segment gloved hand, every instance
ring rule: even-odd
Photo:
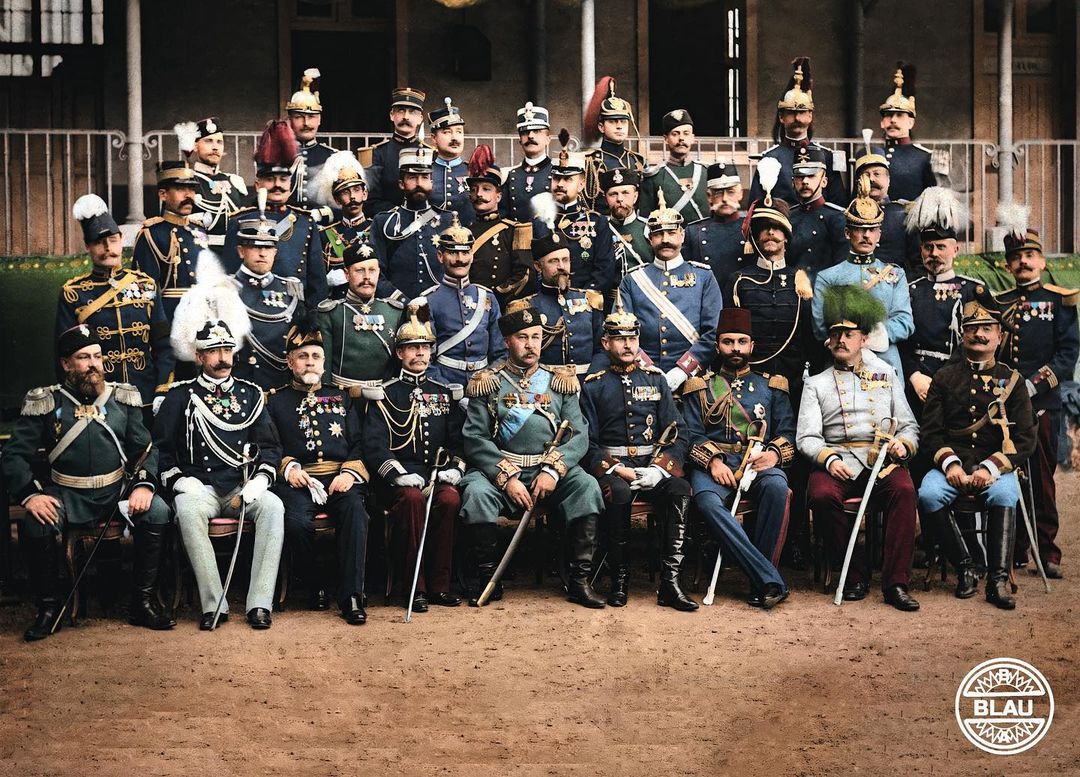
[[[264,475],[260,473],[251,478],[244,486],[241,492],[241,498],[245,504],[250,504],[258,499],[269,487],[270,483],[268,478]]]
[[[442,470],[438,472],[436,479],[437,482],[450,484],[456,486],[462,478],[462,474],[459,468],[452,468],[450,469]]]
[[[1038,390],[1034,383],[1030,380],[1026,380],[1025,382],[1029,397],[1034,397],[1038,392]]]
[[[329,286],[333,287],[343,285],[347,283],[347,279],[344,270],[337,268],[326,273],[326,279]]]
[[[164,394],[154,397],[152,404],[152,414],[156,416],[165,398]]]
[[[312,478],[308,484],[308,488],[314,503],[321,506],[326,504],[328,499],[328,494],[326,489],[319,480]]]
[[[425,485],[424,479],[419,474],[407,474],[398,476],[392,481],[395,486],[400,487],[413,487],[422,489]]]
[[[173,486],[173,491],[178,494],[183,493],[195,493],[206,488],[205,484],[196,478],[188,476],[177,478]]]
[[[866,346],[872,351],[876,353],[883,353],[889,348],[889,341],[887,331],[883,322],[879,322],[871,331],[868,336]]]
[[[649,490],[655,488],[664,477],[663,472],[658,468],[653,466],[634,468],[636,479],[630,483],[630,487],[645,490]]]
[[[680,386],[688,379],[688,374],[678,367],[673,367],[664,375],[670,388],[673,392],[677,391]]]

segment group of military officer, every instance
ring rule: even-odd
[[[435,148],[420,141],[425,94],[408,86],[392,92],[393,137],[353,155],[317,142],[321,106],[311,70],[286,106],[287,119],[269,123],[257,147],[253,197],[242,180],[219,170],[224,135],[216,117],[176,127],[187,159],[159,166],[160,216],[148,220],[136,239],[132,268],[122,268],[120,232],[101,198],[88,194],[74,204],[94,269],[63,286],[56,325],[62,384],[31,391],[3,462],[9,490],[28,510],[24,531],[40,611],[26,638],[46,637],[59,613],[53,537],[67,522],[90,523],[119,498],[137,527],[132,623],[159,629],[175,624],[152,600],[169,497],[198,585],[205,629],[229,614],[207,525],[241,515],[256,527],[246,614],[253,628],[270,627],[275,576],[285,540],[316,609],[327,609],[332,588],[346,622],[364,623],[369,497],[387,513],[407,569],[419,569],[414,611],[459,604],[449,579],[459,515],[482,583],[499,560],[495,518],[542,506],[566,527],[563,577],[570,599],[588,607],[623,606],[628,596],[627,538],[633,501],[652,502],[664,549],[658,604],[694,611],[679,581],[692,504],[721,549],[747,573],[750,605],[769,609],[789,595],[777,566],[786,545],[796,566],[806,543],[808,505],[833,548],[843,548],[852,523],[844,501],[861,493],[877,456],[888,457],[871,497],[885,515],[883,598],[900,610],[919,608],[908,589],[919,503],[924,537],[934,537],[959,570],[958,597],[973,594],[978,565],[949,507],[958,496],[979,495],[989,515],[986,599],[1004,608],[1014,604],[1005,582],[1013,554],[1021,464],[1033,486],[1039,557],[1051,577],[1061,575],[1053,478],[1062,381],[1072,375],[1077,356],[1076,292],[1041,283],[1042,245],[1019,213],[1006,238],[1006,262],[1017,288],[998,295],[952,271],[964,218],[954,194],[934,184],[929,155],[909,141],[915,114],[912,68],[897,67],[894,91],[880,107],[887,144],[855,160],[855,198],[843,196],[836,155],[810,141],[813,107],[808,58],[799,58],[777,111],[777,143],[759,160],[746,212],[738,168],[724,160],[705,167],[691,160],[694,121],[682,108],[663,117],[668,159],[653,168],[626,145],[633,110],[605,79],[594,102],[598,148],[551,158],[548,110],[528,102],[516,116],[525,161],[504,174],[485,146],[463,161],[464,120],[450,99],[427,116]],[[337,528],[337,574],[331,580],[317,564],[313,531],[321,513]],[[852,601],[868,595],[866,561],[857,555],[842,596]],[[598,545],[612,582],[606,599],[591,588]],[[50,481],[34,480],[30,464],[39,446],[49,451]],[[909,284],[910,252],[917,243],[922,265]],[[914,202],[890,208],[889,190],[913,196]],[[751,521],[732,502],[738,492],[754,507]],[[886,231],[900,254],[883,257]]]

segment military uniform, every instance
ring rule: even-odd
[[[615,245],[621,245],[623,260],[619,269],[619,282],[629,272],[642,265],[650,263],[653,257],[652,250],[647,234],[646,221],[635,212],[630,215],[626,220],[620,221],[608,216],[608,223],[614,234],[616,241]]]
[[[251,381],[265,390],[282,385],[288,381],[289,371],[285,357],[286,347],[286,336],[303,298],[303,291],[297,278],[279,276],[272,272],[259,276],[243,267],[233,277],[251,321],[251,329],[242,348],[237,352],[234,362],[234,373],[236,377]]]
[[[817,272],[840,263],[846,258],[850,245],[845,233],[845,221],[843,208],[827,201],[820,195],[809,202],[791,206],[789,216],[792,227],[792,235],[786,253],[790,265],[804,269],[812,278]]]
[[[624,260],[622,243],[617,243],[608,222],[608,217],[585,208],[580,200],[566,206],[559,204],[554,229],[550,228],[541,219],[533,219],[533,239],[557,234],[571,252],[571,285],[576,288],[597,290],[605,294],[616,286],[617,273]]]
[[[319,170],[337,149],[314,138],[306,142],[299,144],[299,153],[292,166],[292,180],[289,204],[305,208],[311,208],[312,204],[308,196],[308,190],[310,183],[317,175]]]
[[[881,154],[888,160],[890,173],[890,195],[894,200],[914,201],[925,189],[937,185],[936,176],[933,170],[931,150],[915,142],[909,137],[895,139],[886,139],[884,147],[875,148],[874,153]]]
[[[146,219],[135,239],[133,250],[132,268],[148,275],[156,284],[161,294],[163,307],[167,318],[171,321],[176,307],[179,301],[195,281],[198,255],[200,251],[209,247],[208,237],[204,231],[189,224],[187,218],[167,211],[162,216]]]
[[[387,366],[394,357],[394,333],[401,320],[403,305],[400,301],[377,298],[365,301],[349,290],[343,300],[325,300],[318,307],[316,315],[323,341],[326,369],[325,381],[341,388],[357,388],[355,396],[359,395],[359,388],[364,384],[380,383],[386,376]]]
[[[402,204],[376,216],[370,234],[371,241],[379,258],[383,277],[396,296],[411,299],[442,279],[442,269],[438,262],[435,247],[439,234],[450,226],[451,214],[428,205],[420,210],[413,210]]]
[[[588,372],[595,356],[601,351],[600,342],[603,323],[603,297],[598,291],[569,288],[563,293],[557,288],[541,283],[539,291],[523,299],[523,303],[533,306],[544,315],[541,363],[550,368],[558,366],[573,370],[575,374],[582,375]]]
[[[530,279],[532,226],[530,221],[519,223],[509,218],[501,218],[496,212],[485,216],[478,216],[468,227],[474,238],[473,248],[474,258],[469,277],[493,290],[501,307],[524,294]]]
[[[552,160],[546,154],[541,158],[532,162],[527,160],[516,166],[509,169],[503,188],[503,194],[501,206],[505,215],[515,221],[529,221],[533,216],[531,201],[536,194],[550,191]]]
[[[881,240],[874,254],[884,261],[896,264],[909,273],[921,269],[918,236],[906,231],[905,220],[907,203],[884,197],[880,204],[885,215],[882,225]]]
[[[707,168],[699,162],[691,161],[683,165],[674,165],[669,161],[655,167],[648,168],[644,171],[638,208],[640,213],[647,215],[659,206],[658,192],[663,191],[667,202],[671,208],[679,212],[687,223],[709,217],[709,207],[706,195]]]
[[[445,160],[436,156],[432,172],[432,192],[430,200],[435,207],[443,210],[457,212],[462,223],[471,224],[476,215],[469,197],[469,191],[465,179],[468,175],[468,166],[460,157],[453,160]]]
[[[628,148],[625,144],[602,139],[598,147],[586,151],[586,160],[587,182],[597,181],[604,172],[619,169],[629,169],[641,174],[645,169],[645,161],[642,155]],[[607,205],[596,183],[586,183],[586,197],[590,197],[596,212],[605,216],[609,213]],[[590,195],[590,190],[596,193]]]
[[[369,187],[369,197],[364,206],[365,213],[372,218],[377,214],[387,211],[401,203],[402,195],[398,187],[399,177],[399,154],[404,149],[415,149],[423,145],[418,136],[406,139],[395,133],[389,138],[357,151],[357,157],[364,167]]]
[[[774,158],[781,163],[781,170],[777,184],[772,193],[774,198],[778,198],[790,203],[796,203],[800,201],[793,187],[792,180],[793,165],[802,148],[811,155],[820,155],[832,161],[829,171],[829,179],[824,192],[825,201],[844,207],[847,203],[847,194],[837,168],[843,169],[843,155],[806,138],[795,140],[784,137],[781,142],[766,149],[761,156]],[[753,201],[763,199],[763,190],[756,170],[750,189],[749,201]]]
[[[344,296],[347,290],[347,284],[343,279],[331,274],[334,270],[344,271],[343,257],[346,246],[358,239],[361,233],[369,232],[373,222],[362,215],[353,220],[342,217],[320,229],[320,238],[323,250],[330,297],[338,299]],[[343,282],[334,284],[330,281],[335,278]]]
[[[914,328],[912,334],[900,344],[899,351],[903,366],[903,374],[908,378],[917,371],[932,378],[943,365],[952,359],[960,344],[960,321],[964,306],[974,298],[985,293],[984,287],[977,281],[951,271],[938,277],[920,276],[908,284]],[[921,410],[921,404],[909,390],[909,400],[914,410]]]
[[[424,291],[423,296],[427,301],[437,341],[437,355],[434,359],[438,374],[448,382],[464,386],[473,374],[506,355],[506,348],[497,326],[501,311],[499,303],[491,289],[471,282],[467,277],[460,282],[445,275],[439,284]]]
[[[191,165],[199,185],[199,191],[196,197],[196,212],[207,213],[210,222],[205,225],[209,246],[223,246],[229,220],[249,201],[247,185],[242,176],[222,171],[219,167],[208,165],[197,161]]]
[[[744,248],[744,238],[742,232],[742,221],[745,214],[738,212],[721,221],[713,216],[687,224],[684,251],[689,260],[707,265],[712,269],[718,285],[723,289],[729,284],[731,276],[740,266]]]

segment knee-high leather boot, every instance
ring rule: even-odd
[[[988,522],[987,573],[985,595],[987,601],[1002,609],[1014,609],[1016,604],[1011,592],[1008,576],[1015,539],[1015,530],[1016,520],[1015,507],[991,507],[988,512]]]
[[[30,579],[38,610],[35,620],[24,632],[24,640],[29,641],[37,641],[50,636],[52,626],[60,609],[61,604],[57,591],[58,557],[55,542],[52,536],[46,537],[20,538],[20,544],[26,547]]]
[[[628,599],[628,582],[629,572],[627,562],[627,545],[630,528],[630,504],[619,506],[609,506],[605,512],[608,536],[607,562],[609,566],[611,578],[610,590],[607,599],[607,604],[614,607],[624,607]]]
[[[478,589],[468,602],[470,606],[478,606],[478,600],[480,595],[495,571],[499,560],[497,556],[497,526],[493,523],[482,523],[472,526],[472,533],[475,553],[478,569]],[[495,587],[488,601],[500,601],[503,597],[503,589],[501,580]]]
[[[165,630],[173,628],[177,623],[174,619],[158,612],[154,604],[156,596],[155,589],[157,583],[163,542],[163,534],[160,527],[147,524],[140,524],[135,527],[133,583],[133,587],[129,609],[129,624],[156,630]]]
[[[686,539],[686,521],[690,500],[689,496],[671,498],[665,511],[663,521],[664,552],[661,564],[661,576],[657,599],[657,605],[670,607],[682,611],[695,611],[700,606],[680,589],[679,576],[684,556],[683,551]]]
[[[569,600],[589,608],[604,608],[605,600],[595,592],[590,583],[593,555],[595,551],[598,516],[594,514],[574,519],[567,528],[569,540],[569,577],[567,591]]]
[[[929,525],[934,526],[937,534],[940,538],[947,557],[957,570],[957,582],[955,592],[956,598],[967,599],[977,592],[977,580],[971,555],[961,530],[949,506],[926,516]]]

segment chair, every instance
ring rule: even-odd
[[[68,525],[64,533],[63,541],[64,555],[69,579],[73,584],[78,574],[78,558],[87,546],[92,546],[98,534],[105,530],[101,542],[115,542],[123,540],[125,523],[118,517],[110,521],[106,529],[105,518],[90,525]],[[76,625],[77,618],[80,613],[81,596],[77,587],[73,592],[70,613],[71,624]]]
[[[883,549],[884,515],[880,509],[868,509],[859,531],[864,534],[865,550],[865,557],[868,561],[868,585],[874,568],[880,566],[880,557]],[[833,585],[833,569],[835,565],[829,545],[823,532],[819,532],[817,523],[810,510],[810,520],[813,527],[815,546],[814,579],[816,583],[822,580],[822,567],[824,562],[823,592],[828,593]],[[857,515],[862,502],[861,496],[845,499],[843,504],[844,514],[854,519]]]
[[[713,560],[713,566],[707,566],[705,548],[706,544],[717,542],[717,557],[722,557],[722,544],[713,540],[704,519],[696,510],[694,524],[697,528],[697,547],[693,588],[696,592],[701,592],[702,571],[706,569],[711,572],[717,561]],[[788,488],[786,498],[784,514],[780,530],[770,560],[774,567],[778,568],[786,539],[790,518],[792,491]],[[744,493],[735,514],[736,521],[745,528],[748,522],[752,527],[756,514],[757,506],[754,499],[749,493]]]
[[[255,521],[245,518],[241,529],[239,517],[228,517],[218,516],[209,520],[207,533],[219,562],[223,557],[230,558],[233,550],[233,543],[223,541],[232,538],[234,543],[237,531],[241,531],[243,535],[254,535],[255,529]],[[193,574],[189,562],[185,580],[187,595],[186,600],[188,605],[192,605],[192,593]],[[181,585],[177,585],[174,597],[174,609],[179,602]],[[282,572],[284,565],[279,564],[278,575],[278,584],[279,588],[283,586]],[[179,546],[183,546],[182,535],[177,528],[176,534]]]
[[[977,494],[962,494],[953,502],[951,509],[971,553],[976,570],[981,567],[985,576],[986,557],[980,559],[976,555],[968,538],[974,539],[983,538],[982,548],[985,548],[985,539],[988,533],[988,525],[985,520],[985,493]],[[948,575],[948,561],[945,554],[940,553],[940,578],[942,583],[946,582]],[[923,591],[929,591],[933,565],[928,565],[922,583]],[[1011,591],[1016,594],[1018,588],[1012,563],[1009,563],[1009,580]],[[1023,520],[1021,514],[1017,513],[1016,519],[1018,523]],[[928,529],[924,526],[923,531]]]

